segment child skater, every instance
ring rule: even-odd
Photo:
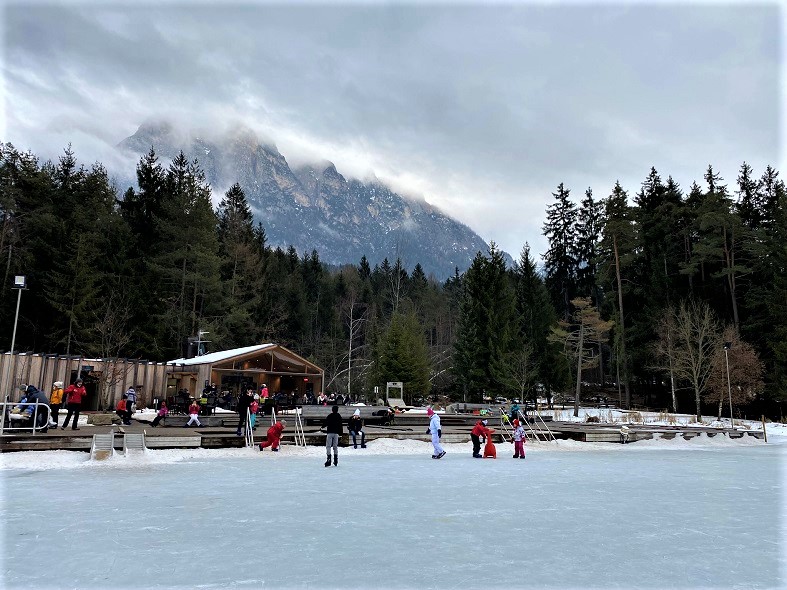
[[[249,406],[249,417],[252,430],[254,430],[256,425],[256,418],[259,407],[259,402],[260,396],[257,394],[255,394],[253,400]]]
[[[523,427],[520,423],[518,419],[514,419],[512,423],[514,427],[513,435],[514,451],[513,458],[525,459],[524,443],[526,442],[527,438]]]

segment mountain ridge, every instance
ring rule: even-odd
[[[286,248],[292,245],[301,253],[317,250],[322,260],[331,265],[356,264],[364,254],[371,265],[380,264],[386,257],[391,263],[399,257],[408,269],[420,263],[426,273],[443,280],[467,269],[478,251],[487,252],[488,244],[467,226],[455,220],[424,200],[400,195],[375,177],[364,181],[343,176],[330,160],[291,167],[273,143],[263,143],[253,131],[240,126],[214,140],[193,134],[181,134],[168,122],[144,123],[136,132],[118,143],[120,149],[141,155],[153,148],[161,159],[172,159],[181,151],[191,159],[197,159],[212,187],[226,188],[237,182],[243,189],[255,217],[264,226],[270,245]],[[505,254],[509,266],[513,261]]]

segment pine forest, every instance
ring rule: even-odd
[[[10,286],[14,275],[26,275],[28,284],[19,314],[16,350],[103,358],[125,357],[164,361],[184,356],[189,338],[200,330],[210,332],[210,351],[268,342],[280,343],[324,368],[326,389],[368,400],[374,387],[401,380],[410,404],[441,398],[470,401],[492,398],[585,401],[607,398],[625,406],[714,415],[730,395],[739,413],[780,419],[787,392],[787,195],[776,169],[755,170],[743,162],[735,179],[724,179],[711,165],[687,188],[652,168],[638,187],[596,187],[577,194],[561,183],[545,199],[547,252],[535,253],[525,243],[510,269],[497,245],[477,254],[468,270],[441,283],[428,276],[417,260],[392,259],[371,267],[366,258],[338,268],[321,263],[320,253],[270,247],[237,183],[222,195],[214,195],[199,164],[181,154],[167,165],[151,149],[136,165],[137,187],[116,187],[102,164],[82,165],[69,146],[57,162],[45,161],[5,143],[0,146],[0,254],[5,264],[0,300],[0,338],[9,349],[17,300]]]

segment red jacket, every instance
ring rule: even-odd
[[[126,400],[122,399],[118,401],[116,408],[117,411],[124,411],[124,413],[127,409],[127,405]]]
[[[278,421],[268,429],[267,434],[267,439],[279,439],[284,428],[284,426]]]
[[[488,438],[491,433],[489,429],[479,420],[474,427],[471,432],[471,434],[480,437]]]
[[[87,395],[86,390],[84,386],[76,387],[76,384],[72,384],[65,390],[64,394],[68,396],[67,400],[69,404],[70,403],[81,404],[83,397]]]

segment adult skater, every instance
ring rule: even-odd
[[[442,435],[440,419],[437,413],[430,407],[427,410],[427,414],[430,418],[429,428],[427,430],[427,434],[431,433],[433,447],[434,449],[433,459],[441,459],[446,453],[440,445],[440,439]]]
[[[338,466],[338,449],[339,439],[343,432],[342,418],[339,413],[339,409],[337,405],[333,405],[332,410],[325,420],[323,426],[326,430],[326,452],[327,458],[324,466],[329,467],[331,463],[331,449],[333,449],[333,462],[334,466]]]
[[[266,440],[258,445],[261,452],[266,447],[270,446],[275,453],[279,451],[281,435],[286,425],[286,420],[278,421],[267,430]]]
[[[480,451],[482,442],[485,442],[490,435],[490,431],[487,427],[488,421],[484,418],[476,423],[471,432],[471,438],[473,446],[472,456],[475,458],[482,458]]]
[[[360,415],[360,410],[356,409],[348,422],[348,431],[352,437],[353,447],[357,449],[357,435],[361,435],[361,448],[366,448],[365,441],[365,433],[363,430],[363,421]]]

